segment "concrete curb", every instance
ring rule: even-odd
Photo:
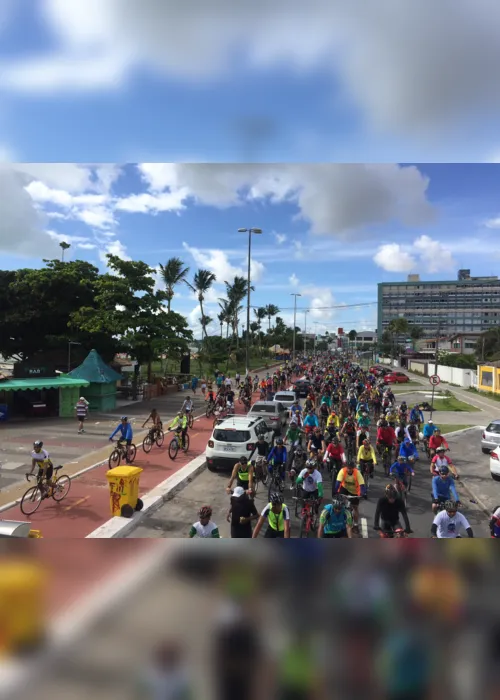
[[[87,538],[125,538],[138,527],[144,517],[149,516],[157,510],[167,501],[173,497],[206,468],[206,456],[202,454],[189,462],[177,472],[155,487],[143,497],[144,505],[142,511],[134,513],[133,517],[129,519],[117,516],[112,518],[88,535]]]
[[[90,594],[70,607],[66,613],[54,623],[49,631],[49,644],[36,659],[30,662],[10,662],[0,663],[0,698],[6,700],[19,692],[23,692],[27,683],[35,681],[42,674],[46,674],[49,665],[57,662],[60,657],[68,652],[70,646],[78,641],[86,631],[104,615],[132,594],[141,584],[163,568],[175,551],[175,547],[162,543],[158,543],[141,556],[128,563],[107,579]]]

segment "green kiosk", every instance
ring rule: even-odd
[[[74,379],[86,380],[89,384],[84,393],[84,396],[89,403],[89,407],[90,411],[102,412],[112,410],[116,407],[117,391],[117,382],[121,380],[122,376],[106,364],[94,348],[90,352],[82,364],[70,372],[67,376]]]

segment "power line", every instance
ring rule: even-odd
[[[378,305],[378,300],[373,302],[369,302],[356,304],[343,304],[327,306],[319,307],[297,307],[297,311],[314,310],[323,310],[343,308],[352,308],[369,306]],[[294,310],[294,307],[280,307],[280,311]],[[258,306],[250,306],[254,309],[263,308]]]

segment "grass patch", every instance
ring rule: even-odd
[[[436,423],[437,427],[441,428],[442,434],[445,434],[464,429],[473,427],[475,426],[470,425],[448,424],[440,424]]]
[[[467,390],[467,391],[496,401],[500,401],[500,394],[478,390],[476,388],[470,387]]]
[[[446,396],[442,398],[434,398],[434,409],[438,411],[467,412],[478,412],[481,410],[472,405],[457,399],[451,392],[447,392]]]

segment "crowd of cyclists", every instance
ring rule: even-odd
[[[377,502],[373,526],[381,537],[407,537],[412,531],[406,504],[417,462],[428,458],[431,525],[428,535],[439,538],[473,537],[472,528],[460,509],[462,505],[455,483],[459,474],[449,454],[449,445],[432,419],[425,422],[420,405],[408,406],[404,400],[397,406],[394,393],[375,372],[364,370],[356,363],[325,354],[314,359],[305,360],[293,366],[286,364],[260,381],[249,377],[240,385],[251,402],[251,391],[259,390],[261,398],[271,399],[276,391],[286,389],[299,378],[311,387],[302,405],[298,399],[291,405],[289,422],[285,435],[276,437],[272,446],[261,437],[250,457],[241,457],[235,465],[226,488],[231,503],[227,518],[231,524],[231,537],[258,537],[265,525],[265,538],[290,538],[291,508],[285,503],[284,490],[292,490],[296,516],[310,520],[306,536],[313,534],[320,538],[351,538],[360,532],[360,507],[362,500],[368,498],[371,481],[378,474],[390,480]],[[259,515],[253,501],[259,482],[269,484],[268,503]],[[500,526],[493,516],[490,525],[493,537]],[[204,519],[213,517],[210,506],[204,506]],[[327,493],[326,474],[331,480],[331,494]],[[219,393],[213,400],[222,400]]]

